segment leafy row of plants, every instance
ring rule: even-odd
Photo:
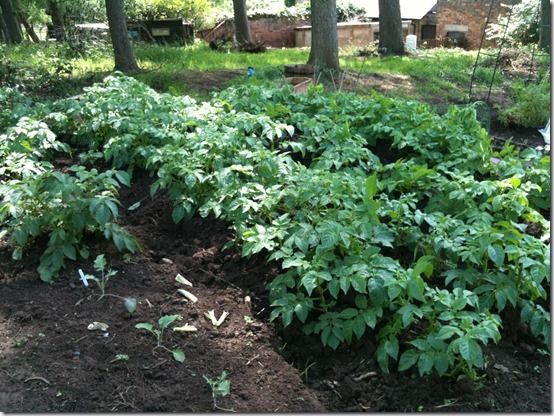
[[[83,228],[71,228],[69,220],[56,218],[59,224],[66,224],[72,247],[78,247],[84,231],[101,230],[121,248],[136,249],[131,236],[117,238],[105,230],[117,228],[116,178],[126,185],[129,179],[120,170],[146,169],[157,177],[151,188],[152,198],[164,189],[173,203],[172,217],[176,223],[196,215],[221,217],[230,223],[243,256],[263,253],[283,270],[269,285],[273,319],[280,319],[284,326],[300,325],[307,334],[316,334],[331,349],[371,334],[379,341],[376,358],[384,372],[394,365],[402,371],[416,366],[420,374],[465,375],[475,378],[486,363],[481,346],[499,341],[503,314],[514,309],[541,343],[550,343],[550,316],[547,304],[550,272],[547,216],[550,204],[549,157],[531,149],[521,153],[508,145],[501,153],[493,153],[489,137],[476,120],[473,108],[454,108],[441,117],[422,104],[374,95],[365,98],[348,94],[326,94],[317,86],[306,95],[295,95],[291,89],[276,89],[266,86],[244,86],[223,91],[207,103],[157,93],[131,78],[116,76],[86,90],[82,95],[30,110],[29,119],[42,120],[61,143],[57,151],[72,152],[84,164],[105,164],[112,169],[97,175],[90,170],[75,167],[63,177],[73,185],[86,184],[78,201],[89,205],[76,211],[91,213]],[[17,249],[21,246],[16,237],[28,222],[37,203],[5,196],[0,204],[2,228]],[[51,211],[59,215],[78,206],[60,193],[63,207],[47,204],[39,216],[47,225]],[[32,145],[27,158],[40,165],[53,156],[39,142]],[[57,240],[51,240],[46,251],[60,252]],[[92,201],[105,209],[99,219]],[[53,200],[60,201],[60,195],[47,189]],[[28,180],[12,172],[14,182]],[[22,185],[9,182],[6,191]]]

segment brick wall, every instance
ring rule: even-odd
[[[482,35],[486,19],[489,11],[491,0],[439,0],[436,17],[437,25],[437,36],[438,40],[445,39],[448,31],[453,30],[467,28],[466,36],[467,44],[467,48],[472,49],[478,48]],[[504,14],[508,9],[500,5],[503,3],[510,3],[506,1],[495,1],[496,4],[491,15],[491,21],[495,22],[500,14]]]
[[[262,43],[266,46],[277,47],[293,47],[295,43],[295,35],[294,28],[303,25],[309,24],[309,21],[301,19],[274,17],[261,17],[259,18],[250,18],[249,20],[251,33],[253,41]],[[215,39],[226,38],[232,39],[234,34],[234,26],[232,21],[227,21],[214,29],[210,30],[201,31],[197,33],[198,37],[209,42]]]

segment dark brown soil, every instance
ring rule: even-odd
[[[222,221],[196,218],[183,225],[173,225],[169,200],[162,196],[145,199],[135,212],[124,209],[148,194],[148,177],[137,177],[133,188],[122,191],[123,225],[141,240],[143,252],[124,261],[108,244],[100,240],[91,245],[92,258],[103,251],[119,274],[108,283],[107,292],[122,296],[133,296],[139,300],[138,310],[132,317],[124,310],[119,299],[108,297],[98,300],[96,288],[84,288],[78,278],[78,268],[92,274],[91,260],[72,263],[52,286],[42,283],[35,272],[37,257],[31,254],[23,263],[12,262],[8,248],[0,248],[0,411],[7,412],[165,412],[213,412],[212,392],[203,377],[215,378],[225,370],[231,383],[231,394],[217,400],[218,406],[240,412],[416,411],[551,411],[550,360],[533,347],[520,341],[510,341],[488,349],[489,366],[481,386],[435,378],[422,379],[410,374],[382,375],[373,358],[374,347],[371,340],[334,352],[323,349],[317,339],[306,337],[294,331],[283,332],[267,320],[269,310],[265,285],[278,271],[264,263],[262,258],[242,259],[236,250],[221,251],[222,246],[231,239],[231,233]],[[156,346],[154,336],[133,326],[140,322],[155,322],[164,314],[182,314],[180,325],[188,323],[199,328],[196,333],[165,333],[164,345],[169,348],[180,346],[187,356],[184,363],[174,362],[170,353]],[[174,280],[179,272],[195,285],[188,289],[199,298],[194,305],[175,291],[182,286]],[[225,310],[230,316],[216,329],[203,315],[212,308],[218,316]],[[109,325],[107,335],[86,329],[95,320]],[[111,362],[117,354],[128,354],[130,360]]]
[[[177,73],[173,76],[174,81],[181,82],[191,91],[198,93],[207,95],[212,92],[219,91],[230,85],[233,80],[239,77],[246,77],[246,69],[242,70],[225,70],[203,71],[185,71]]]
[[[546,144],[542,135],[538,130],[538,128],[530,128],[518,126],[504,126],[496,119],[492,119],[490,135],[501,144],[508,140],[517,147],[522,148],[530,147],[534,148],[539,147],[545,147]],[[539,127],[543,128],[544,126]]]

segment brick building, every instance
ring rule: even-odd
[[[262,43],[266,46],[275,47],[295,47],[295,33],[294,29],[299,26],[309,24],[309,20],[300,18],[280,17],[254,16],[249,18],[250,29],[252,38],[254,42]],[[232,20],[226,20],[218,24],[215,28],[198,32],[196,36],[208,42],[215,40],[226,39],[232,39],[234,35],[234,25]]]
[[[401,14],[405,34],[416,34],[418,41],[418,45],[431,47],[445,45],[451,46],[455,45],[469,49],[478,48],[492,0],[400,0]],[[254,41],[273,47],[309,46],[311,31],[308,20],[300,18],[261,16],[254,16],[249,18],[252,37]],[[379,15],[378,0],[363,0],[370,21],[365,23],[353,22],[339,24],[339,45],[343,47],[349,45],[361,45],[377,40],[379,35]],[[225,20],[213,29],[198,32],[196,36],[209,42],[218,39],[232,39],[234,32],[233,20]],[[499,15],[505,12],[506,8],[502,5],[516,0],[496,1],[490,18],[495,22]]]
[[[485,22],[491,5],[491,0],[400,0],[401,16],[403,21],[410,21],[411,27],[410,33],[416,34],[419,43],[432,47],[442,45],[456,45],[470,49],[478,48],[483,31]],[[367,0],[367,16],[373,20],[378,22],[379,15],[378,0]],[[491,15],[491,21],[496,21],[500,14],[504,13],[506,9],[502,4],[510,3],[510,0],[500,1],[496,0]]]
[[[461,39],[462,46],[466,46],[469,50],[478,48],[483,32],[486,19],[490,9],[491,0],[439,0],[435,11],[436,27],[436,39],[452,39],[454,40]],[[491,21],[495,22],[501,14],[505,13],[507,9],[502,4],[510,3],[510,0],[496,1],[491,14]],[[423,25],[420,34],[423,41]]]

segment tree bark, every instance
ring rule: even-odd
[[[2,10],[3,17],[8,33],[9,41],[12,43],[22,43],[22,37],[20,27],[16,17],[15,12],[12,5],[11,0],[0,0],[0,6]]]
[[[401,15],[399,0],[379,0],[379,48],[382,53],[387,54],[395,54],[399,55],[404,53],[404,46]]]
[[[6,43],[10,43],[9,33],[5,22],[3,18],[3,14],[0,9],[0,39],[1,41]]]
[[[19,19],[24,27],[27,33],[33,42],[37,43],[41,42],[37,35],[33,28],[29,23],[25,16],[23,14],[19,13]]]
[[[541,0],[540,32],[539,33],[539,48],[549,51],[551,46],[551,6],[549,0]]]
[[[247,15],[246,0],[233,0],[234,17],[235,33],[236,40],[239,45],[243,45],[248,44],[252,42],[251,37],[251,33]]]
[[[134,55],[128,35],[123,6],[123,0],[105,0],[107,16],[114,53],[115,63],[115,70],[130,73],[138,71],[139,68]]]
[[[57,3],[57,0],[48,0],[47,5],[48,13],[51,17],[53,30],[54,34],[54,38],[59,41],[64,41],[66,38],[65,29],[62,16]]]
[[[311,18],[311,45],[308,63],[321,70],[339,71],[338,43],[337,22],[336,0],[310,0]]]

